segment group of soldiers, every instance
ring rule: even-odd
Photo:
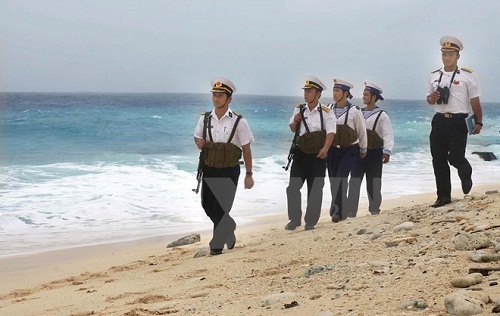
[[[285,230],[294,230],[302,225],[301,189],[307,181],[307,204],[304,217],[305,230],[314,230],[320,218],[325,180],[327,169],[332,198],[330,209],[331,220],[336,223],[357,215],[362,180],[366,175],[366,185],[369,201],[368,212],[373,215],[379,214],[382,200],[381,189],[382,170],[383,164],[389,162],[394,143],[393,130],[388,113],[377,106],[377,101],[384,100],[381,87],[371,82],[365,82],[362,96],[364,107],[359,107],[351,103],[353,85],[345,80],[333,79],[333,104],[320,104],[321,93],[327,88],[321,80],[313,76],[307,76],[302,88],[305,102],[296,106],[289,122],[290,130],[295,134],[294,141],[289,158],[293,157],[290,173],[289,184],[286,190],[289,223],[285,225]],[[229,107],[236,87],[228,78],[217,77],[212,80],[212,102],[215,109],[200,116],[194,135],[194,141],[201,151],[199,172],[202,206],[214,224],[213,237],[209,244],[211,255],[221,255],[225,245],[230,250],[236,243],[236,224],[229,214],[236,194],[236,188],[240,174],[240,160],[243,155],[246,172],[243,186],[248,189],[253,188],[252,156],[250,144],[255,140],[246,120]],[[456,66],[463,44],[455,37],[445,36],[440,41],[444,67],[433,72],[426,101],[437,111],[433,119],[430,141],[438,198],[432,206],[439,207],[451,202],[450,165],[456,167],[462,182],[463,193],[467,194],[472,186],[472,169],[465,156],[465,146],[468,132],[464,118],[472,111],[475,116],[475,126],[469,133],[478,135],[482,126],[482,112],[479,100],[479,85],[471,70]]]
[[[300,190],[307,181],[307,206],[304,218],[306,230],[314,229],[320,217],[326,169],[328,173],[332,198],[330,213],[333,222],[338,222],[357,215],[361,183],[365,173],[369,202],[369,210],[371,214],[380,214],[381,194],[381,176],[383,163],[388,162],[394,143],[392,126],[387,112],[375,105],[378,100],[383,100],[381,87],[366,81],[363,93],[363,102],[366,106],[361,109],[350,102],[353,85],[344,80],[333,79],[333,98],[336,103],[325,105],[320,103],[321,94],[326,88],[320,79],[313,76],[308,76],[303,87],[305,103],[297,105],[289,123],[291,131],[295,133],[297,146],[294,155],[290,173],[290,182],[287,188],[288,214],[290,222],[285,226],[285,230],[293,230],[302,225],[301,197]]]

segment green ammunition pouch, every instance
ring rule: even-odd
[[[206,149],[204,158],[205,164],[210,167],[219,168],[223,168],[234,167],[238,165],[240,160],[242,156],[242,150],[237,146],[232,143],[208,142],[204,144]]]
[[[304,104],[300,112],[301,118],[305,128],[307,132],[300,136],[299,135],[297,141],[297,145],[300,149],[302,151],[307,154],[318,154],[321,149],[324,146],[326,138],[326,131],[324,128],[323,115],[322,113],[323,109],[319,106],[319,111],[321,123],[321,131],[316,131],[310,132],[303,113],[306,105]]]
[[[347,124],[343,125],[337,125],[337,132],[335,135],[333,145],[341,148],[351,146],[357,139],[357,134],[354,129],[353,129],[349,126]]]
[[[326,136],[326,130],[320,130],[322,131],[307,132],[299,137],[297,143],[298,147],[306,154],[317,154],[325,144]]]
[[[217,142],[213,142],[213,139],[210,127],[211,125],[211,116],[208,117],[208,123],[206,127],[203,127],[208,129],[208,133],[210,141],[206,141],[204,148],[204,156],[203,158],[206,166],[210,167],[219,168],[225,168],[234,167],[238,165],[240,160],[242,156],[242,149],[230,142],[233,138],[237,128],[238,124],[242,117],[241,115],[237,115],[237,119],[234,125],[227,143]]]
[[[378,149],[383,148],[384,144],[384,141],[375,131],[376,126],[381,115],[383,111],[380,111],[377,117],[373,126],[372,130],[367,129],[367,136],[368,144],[367,148],[370,149]]]
[[[339,148],[347,147],[350,146],[357,140],[358,136],[355,130],[349,126],[347,125],[350,107],[350,105],[346,112],[345,121],[343,125],[337,125],[337,131],[334,137],[333,145]]]
[[[384,144],[384,142],[382,138],[373,130],[367,130],[367,134],[368,144],[367,148],[370,149],[378,149],[383,148]]]

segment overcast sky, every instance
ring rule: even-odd
[[[304,76],[310,74],[321,78],[330,90],[326,93],[331,97],[332,79],[337,78],[349,81],[356,87],[352,91],[355,97],[361,97],[363,82],[367,80],[379,84],[384,90],[387,99],[424,99],[430,72],[441,66],[439,39],[444,35],[455,35],[465,44],[458,66],[473,68],[480,81],[483,101],[499,101],[500,59],[498,55],[500,43],[500,0],[469,1],[445,0],[377,0],[274,1],[270,0],[238,1],[166,0],[162,1],[140,0],[0,0],[0,91],[81,92],[187,92],[204,93],[209,91],[211,77],[221,75],[232,79],[241,94],[282,95],[300,95]]]

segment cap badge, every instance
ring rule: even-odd
[[[215,87],[222,87],[222,83],[220,81],[215,83]]]

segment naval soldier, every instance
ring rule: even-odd
[[[394,145],[394,139],[392,126],[388,113],[375,105],[378,100],[384,100],[381,88],[375,84],[370,82],[365,82],[365,87],[363,93],[363,103],[367,106],[362,109],[362,113],[365,120],[367,130],[368,148],[366,157],[363,159],[356,157],[349,182],[348,197],[349,204],[348,208],[349,212],[348,217],[356,217],[358,209],[361,183],[366,173],[366,185],[369,201],[369,209],[370,214],[375,215],[380,213],[380,207],[382,200],[381,190],[382,180],[382,169],[383,163],[389,162],[391,153]]]
[[[346,219],[349,213],[347,200],[348,178],[353,166],[354,161],[358,155],[361,159],[366,156],[367,148],[367,141],[365,121],[359,108],[349,102],[352,97],[350,90],[354,86],[346,81],[338,79],[334,79],[333,96],[335,103],[330,106],[336,117],[337,129],[334,142],[329,152],[327,161],[332,199],[330,210],[330,214],[333,222],[337,222]]]
[[[289,185],[286,190],[287,198],[289,223],[285,226],[285,230],[293,230],[300,226],[302,221],[301,198],[301,189],[305,181],[307,181],[307,204],[305,218],[305,230],[314,229],[320,218],[325,174],[327,153],[333,141],[336,128],[335,120],[329,108],[319,102],[322,92],[325,88],[324,84],[317,78],[313,76],[308,76],[303,87],[305,104],[297,104],[289,121],[290,130],[295,133],[297,145],[291,168]]]
[[[199,120],[194,133],[194,140],[198,148],[203,151],[204,166],[201,193],[202,205],[206,214],[213,223],[213,237],[210,242],[210,255],[221,255],[225,244],[228,249],[232,249],[236,242],[235,232],[236,223],[229,214],[235,198],[237,185],[240,174],[240,166],[239,161],[243,155],[246,172],[244,183],[245,189],[251,189],[254,184],[252,176],[252,156],[250,144],[255,140],[246,119],[232,110],[229,105],[232,100],[232,94],[236,91],[236,87],[229,79],[222,77],[212,78],[212,102],[214,107],[212,111],[203,113]]]
[[[437,191],[437,199],[432,207],[440,207],[451,203],[451,193],[450,164],[456,168],[460,179],[463,193],[468,194],[472,187],[472,168],[465,156],[468,128],[465,120],[472,111],[476,118],[468,133],[479,134],[482,128],[482,108],[480,102],[480,88],[477,78],[471,69],[457,67],[463,45],[459,39],[451,36],[444,36],[440,40],[443,67],[433,72],[428,86],[427,101],[436,112],[432,120],[432,127],[430,135],[430,146]]]

